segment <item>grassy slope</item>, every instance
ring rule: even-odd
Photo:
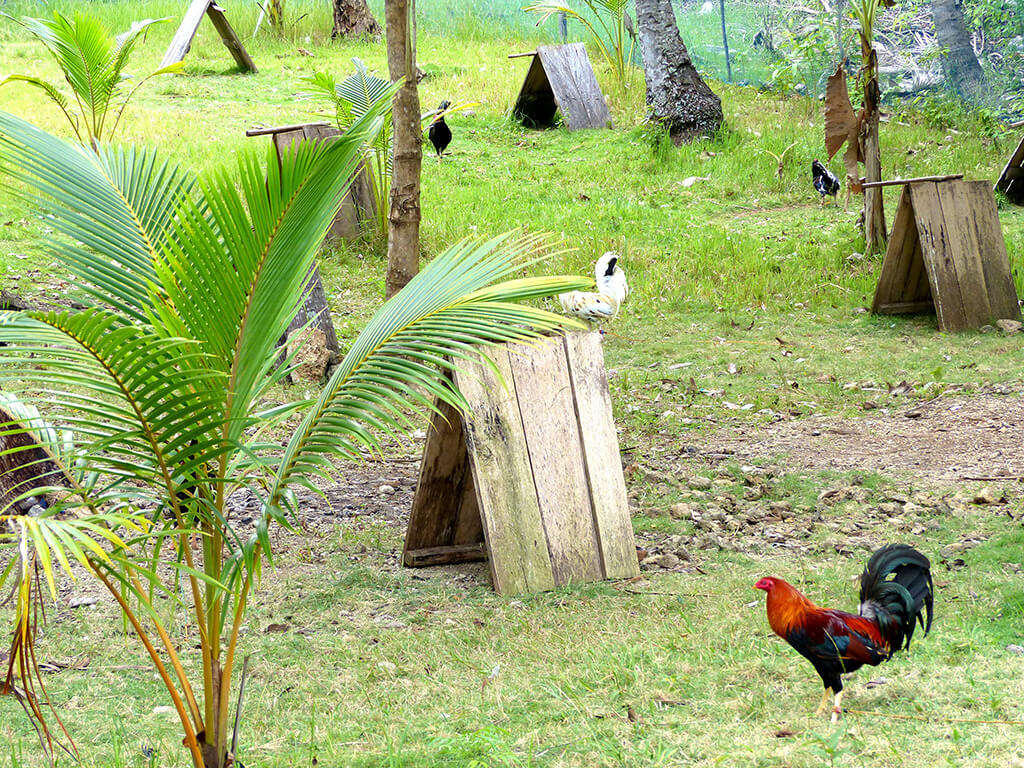
[[[1000,564],[1021,561],[1022,535],[982,509],[947,518],[922,546],[932,555],[966,529],[992,534],[990,541],[964,555],[969,568],[941,576],[940,623],[909,655],[876,672],[892,680],[880,689],[851,685],[852,707],[931,717],[931,721],[850,717],[837,731],[807,715],[820,693],[812,670],[771,637],[749,585],[763,570],[815,582],[809,589],[820,602],[850,608],[859,562],[816,550],[805,556],[704,553],[701,573],[661,575],[634,590],[595,585],[511,601],[443,579],[422,582],[384,568],[401,532],[367,520],[305,544],[291,542],[252,611],[250,641],[256,663],[242,735],[247,765],[307,765],[316,750],[321,765],[818,765],[830,762],[853,765],[1004,764],[1019,753],[1019,727],[948,722],[942,719],[1024,720],[1011,688],[1019,665],[1001,649],[1024,636],[1021,583]],[[874,318],[856,311],[870,302],[879,262],[846,262],[860,248],[853,213],[817,208],[806,168],[822,142],[817,104],[720,86],[729,127],[720,140],[654,155],[636,128],[643,94],[610,92],[617,131],[577,134],[523,131],[504,117],[526,65],[505,55],[531,48],[535,40],[494,40],[465,14],[450,22],[462,38],[440,37],[429,22],[419,48],[424,108],[444,99],[480,101],[475,115],[454,117],[453,156],[424,164],[424,244],[427,255],[473,231],[486,235],[519,225],[557,233],[571,250],[551,267],[585,270],[605,248],[621,248],[634,294],[605,344],[623,442],[654,466],[662,452],[701,441],[705,428],[814,411],[853,413],[868,394],[841,386],[850,381],[1016,382],[1022,377],[1018,340],[992,335],[940,336],[930,318]],[[187,60],[189,75],[148,85],[126,118],[124,139],[157,143],[183,162],[207,167],[266,140],[243,138],[245,128],[310,120],[317,105],[302,98],[298,78],[319,67],[343,74],[353,54],[383,70],[382,47],[369,44],[325,45],[326,13],[311,8],[290,42],[257,40],[250,48],[262,71],[255,78],[230,74],[228,56],[205,23]],[[149,710],[164,701],[149,673],[116,667],[143,663],[134,645],[120,642],[106,608],[57,615],[48,658],[85,652],[93,660],[88,673],[66,672],[50,684],[90,763],[144,765],[138,743],[158,746],[158,765],[184,765],[172,719]],[[904,116],[883,128],[885,175],[965,171],[969,177],[991,178],[1003,163],[1011,142],[936,131]],[[382,281],[381,244],[365,243],[325,255],[322,265],[343,337],[356,333],[378,300]],[[19,274],[21,292],[62,290],[62,277],[36,247],[46,223],[0,196],[0,275]],[[5,25],[0,33],[0,69],[54,76],[53,66]],[[63,131],[55,115],[20,84],[0,88],[0,107]],[[674,499],[634,482],[641,500],[637,528],[685,532],[687,524],[646,515]],[[38,765],[27,725],[10,701],[0,701],[0,734],[23,746],[25,763]],[[1024,211],[1005,207],[1000,213],[1013,266],[1024,256]],[[130,17],[179,13],[171,3],[99,6],[123,28]],[[170,25],[152,35],[130,70],[154,67],[173,31]],[[792,478],[793,493],[813,499],[825,478]],[[231,8],[237,29],[251,31],[254,13]],[[305,633],[262,634],[270,622],[283,622]],[[770,155],[791,146],[781,179]],[[708,177],[687,188],[680,183],[688,176]],[[754,407],[731,411],[723,401]],[[500,664],[493,683],[481,683]]]

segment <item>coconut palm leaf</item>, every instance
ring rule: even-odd
[[[358,58],[352,58],[356,71],[344,80],[339,82],[335,86],[335,93],[337,98],[350,104],[352,117],[356,119],[367,113],[383,100],[390,102],[393,96],[401,86],[402,80],[393,83],[370,73],[363,62]]]
[[[101,149],[96,153],[53,137],[14,115],[0,111],[0,168],[29,187],[31,191],[11,190],[52,215],[54,229],[72,240],[52,244],[85,291],[137,321],[144,321],[155,310],[150,289],[156,278],[155,257],[174,233],[170,225],[176,210],[192,189],[194,178],[166,161],[160,161],[154,151],[134,148]]]
[[[308,475],[330,471],[332,459],[380,451],[381,435],[407,433],[440,399],[464,410],[468,405],[444,373],[489,343],[530,339],[572,321],[521,301],[590,285],[590,278],[522,277],[545,246],[537,236],[503,236],[484,242],[462,242],[436,257],[400,294],[384,305],[356,341],[319,398],[287,404],[266,413],[258,403],[274,377],[275,345],[301,300],[315,252],[352,178],[360,154],[380,128],[390,102],[383,98],[351,125],[343,136],[320,144],[303,144],[264,164],[244,155],[234,177],[223,171],[197,183],[150,152],[101,148],[95,154],[43,134],[17,118],[0,113],[0,167],[30,189],[25,194],[55,215],[54,224],[69,241],[55,240],[55,253],[73,268],[81,284],[103,303],[82,312],[0,312],[0,386],[16,391],[48,417],[74,480],[74,490],[43,519],[16,521],[18,555],[30,573],[38,563],[46,580],[82,558],[119,604],[176,706],[194,766],[208,765],[203,753],[225,756],[231,670],[249,591],[271,549],[270,522],[288,523],[296,511],[295,485],[309,484]],[[201,649],[202,708],[159,612],[150,609],[168,560],[173,560],[171,579],[186,578]],[[32,581],[18,582],[24,611],[11,653],[23,679],[32,678]],[[232,526],[229,498],[236,488],[250,491],[265,510],[248,539]],[[301,423],[284,452],[268,441],[262,421],[300,414]],[[43,715],[34,701],[26,707],[37,720]]]
[[[77,12],[70,19],[55,11],[52,19],[30,18],[17,19],[7,14],[3,15],[19,24],[40,40],[56,61],[71,88],[84,125],[68,112],[66,99],[52,87],[43,89],[64,111],[80,140],[85,140],[79,131],[84,126],[91,146],[95,149],[104,137],[105,123],[113,102],[126,78],[123,70],[139,38],[151,25],[164,22],[171,18],[149,19],[133,22],[130,29],[113,39],[97,17]],[[182,71],[180,63],[156,70],[141,80],[138,85],[156,75]],[[137,89],[138,84],[119,106],[118,119],[132,93]],[[15,80],[32,81],[24,76],[8,77],[4,82]]]
[[[189,338],[197,339],[228,376],[227,440],[236,441],[246,427],[246,418],[276,359],[275,343],[287,329],[301,298],[316,251],[338,208],[359,161],[363,144],[381,127],[381,105],[363,116],[341,137],[324,143],[304,143],[283,154],[280,165],[271,155],[265,169],[250,157],[239,160],[240,185],[223,176],[203,186],[200,202],[185,204],[173,226],[177,234],[158,264],[159,282]]]
[[[403,412],[411,407],[429,410],[435,396],[465,412],[469,406],[440,370],[454,368],[458,359],[477,353],[476,346],[534,338],[559,326],[575,325],[562,316],[516,303],[523,299],[586,287],[590,281],[580,278],[536,278],[489,285],[519,271],[535,258],[544,241],[536,237],[506,235],[483,242],[462,241],[434,259],[397,295],[384,305],[360,334],[288,445],[278,471],[277,489],[285,487],[297,475],[320,472],[325,455],[339,454],[358,459],[365,449],[380,450],[373,428],[384,433],[406,432],[409,426]]]
[[[105,476],[107,485],[93,491],[99,495],[129,483],[134,487],[133,498],[160,499],[190,486],[190,476],[198,453],[207,461],[217,452],[209,445],[217,444],[223,414],[223,373],[210,369],[197,345],[124,323],[120,316],[97,309],[76,313],[0,313],[0,367],[5,385],[24,386],[25,367],[34,362],[31,386],[38,391],[28,402],[60,409],[64,427],[74,432],[72,452],[76,463]]]

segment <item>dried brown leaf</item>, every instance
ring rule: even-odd
[[[859,121],[850,100],[846,80],[846,75],[841,62],[836,70],[827,80],[824,116],[825,120],[825,147],[830,160],[848,140],[855,145],[859,128]]]
[[[859,141],[855,136],[848,146],[843,158],[844,165],[846,170],[847,180],[847,186],[850,193],[859,195],[862,191],[858,162],[859,154]]]

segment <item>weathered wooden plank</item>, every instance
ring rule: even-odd
[[[526,439],[515,393],[508,350],[504,346],[488,349],[499,375],[482,362],[462,364],[455,374],[455,383],[469,402],[474,404],[473,414],[466,422],[465,436],[490,560],[492,579],[496,591],[505,594],[552,589],[555,585]]]
[[[244,47],[240,39],[232,28],[225,15],[223,9],[214,2],[207,5],[207,14],[221,38],[222,42],[228,49],[238,66],[243,69],[254,73],[258,71],[256,66]]]
[[[995,185],[995,189],[1004,192],[1011,201],[1018,203],[1024,203],[1024,179],[1019,172],[1024,163],[1024,136],[1008,161]]]
[[[573,43],[559,46],[538,46],[536,58],[541,61],[555,101],[562,112],[564,123],[569,131],[585,128],[608,128],[611,123],[610,115],[583,44]]]
[[[403,556],[406,565],[415,565],[410,560],[409,552],[434,547],[477,544],[484,541],[467,450],[462,420],[458,412],[447,404],[436,402],[439,412],[433,414],[425,443],[417,487],[408,525]],[[463,521],[467,516],[475,517],[475,524]],[[472,504],[465,503],[472,498]]]
[[[879,314],[912,314],[930,312],[934,311],[934,303],[930,298],[927,300],[920,301],[898,302],[886,303],[878,305],[872,308],[872,312]]]
[[[628,578],[640,574],[617,438],[607,377],[599,333],[573,332],[564,337],[573,400],[582,441],[585,472],[588,482],[604,578]]]
[[[956,271],[956,266],[951,256],[948,236],[946,232],[936,182],[923,182],[909,185],[917,229],[924,261],[935,306],[939,330],[947,331],[959,331],[968,329],[967,317]]]
[[[555,584],[559,586],[573,582],[598,580],[602,578],[600,553],[587,479],[584,469],[583,447],[573,405],[565,350],[559,338],[534,346],[510,345],[509,351],[513,380],[546,537]]]
[[[933,176],[915,177],[904,179],[897,179],[874,181],[870,182],[863,178],[861,180],[861,187],[864,189],[871,189],[890,186],[905,185],[912,183],[927,182],[925,181],[936,182],[963,179],[964,173],[953,174]]]
[[[993,320],[988,291],[985,284],[984,271],[978,240],[974,209],[968,195],[967,186],[962,180],[936,184],[947,241],[948,255],[952,262],[964,309],[964,320],[967,328],[979,328]]]
[[[198,29],[199,24],[212,0],[193,0],[183,17],[181,22],[161,62],[161,67],[165,67],[183,60]]]
[[[481,542],[473,544],[428,547],[412,550],[407,549],[404,554],[404,562],[407,567],[422,567],[485,560],[487,556],[485,544]]]
[[[272,135],[297,130],[304,130],[311,126],[332,127],[331,123],[324,121],[320,122],[297,124],[283,126],[248,129],[245,132],[246,137],[253,137],[267,135]]]
[[[903,300],[914,255],[917,236],[909,192],[905,187],[900,199],[879,277],[871,311],[878,312],[878,307],[884,304],[890,304]]]
[[[993,193],[987,182],[978,181],[965,184],[967,204],[973,213],[972,223],[975,229],[983,270],[985,289],[988,296],[991,310],[990,321],[1001,319],[1021,319],[1019,304]]]

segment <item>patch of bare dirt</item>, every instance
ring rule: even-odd
[[[846,471],[864,469],[899,475],[911,475],[922,480],[941,483],[972,478],[1005,477],[1010,480],[1024,478],[1024,398],[1020,392],[1000,394],[991,392],[968,396],[941,396],[933,400],[859,418],[847,418],[825,415],[767,425],[742,427],[713,438],[714,449],[750,461],[784,455],[793,469]]]

